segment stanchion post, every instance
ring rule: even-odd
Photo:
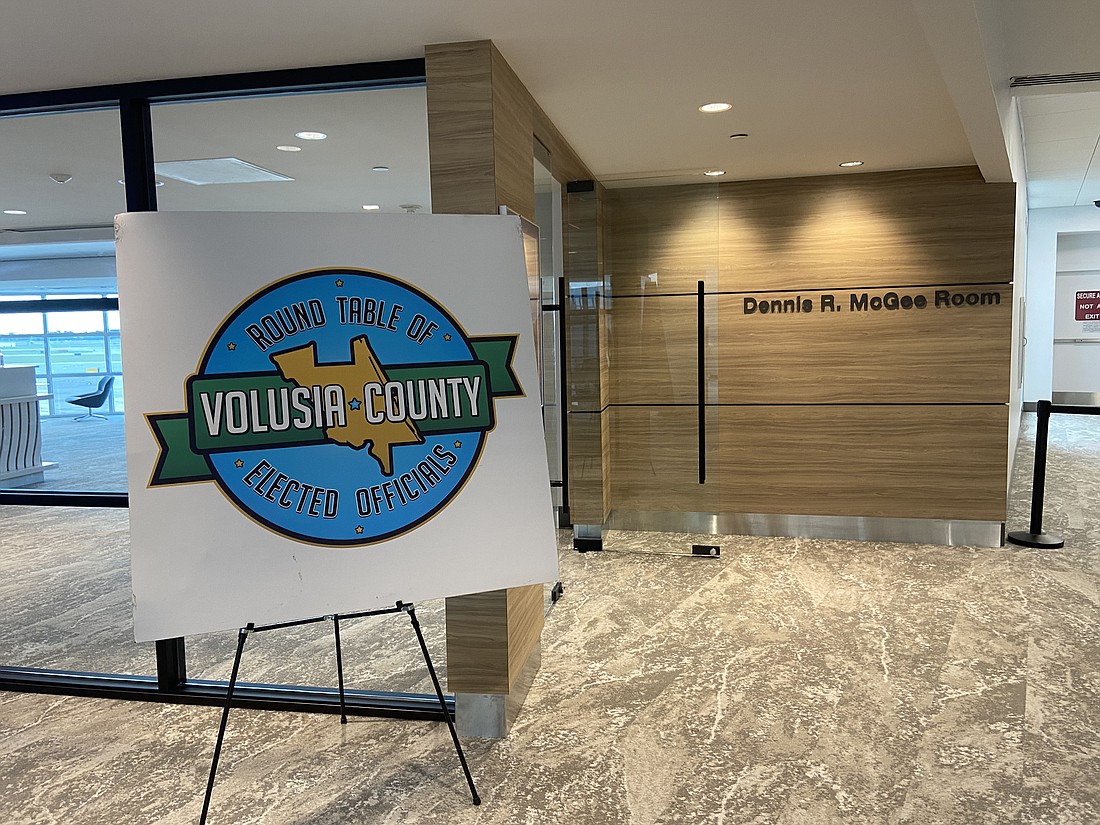
[[[1008,534],[1007,540],[1015,544],[1028,547],[1055,549],[1064,547],[1064,540],[1061,536],[1046,534],[1042,531],[1049,424],[1052,403],[1048,400],[1038,400],[1037,405],[1037,421],[1032,492],[1032,501],[1029,531],[1013,531]]]

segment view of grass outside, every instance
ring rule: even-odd
[[[80,415],[81,409],[65,403],[65,398],[94,391],[103,376],[115,375],[114,388],[100,414],[123,413],[122,372],[118,311],[82,311],[4,314],[0,303],[0,352],[5,366],[27,365],[36,366],[37,392],[54,396],[40,403],[42,417]],[[43,295],[30,298],[100,298],[104,295]]]

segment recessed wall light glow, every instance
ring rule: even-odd
[[[364,204],[362,207],[364,210],[373,211],[380,209],[380,205],[376,204]]]
[[[295,133],[295,137],[304,140],[310,140],[317,141],[327,139],[327,134],[319,131],[300,131]]]
[[[277,145],[276,148],[277,150],[287,152],[297,152],[302,151],[302,147],[294,145]]]
[[[856,167],[861,166],[865,163],[862,161],[857,160],[851,161],[843,162],[838,165],[841,167]]]
[[[732,104],[725,102],[710,102],[702,105],[698,107],[698,111],[705,113],[715,113],[724,112],[732,109]]]
[[[390,167],[382,165],[372,167],[372,171],[377,172],[388,172]]]
[[[706,170],[703,174],[706,176],[715,177],[722,176],[726,174],[725,170],[717,169]]]
[[[3,210],[3,214],[19,216],[28,214],[26,210],[12,209],[6,209],[8,210]]]
[[[746,139],[749,135],[746,133],[736,133],[730,135],[730,139],[738,140],[741,139]]]

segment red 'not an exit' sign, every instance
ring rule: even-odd
[[[1080,291],[1076,293],[1075,312],[1075,319],[1078,321],[1100,321],[1100,291]]]

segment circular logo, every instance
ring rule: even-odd
[[[416,287],[383,273],[350,269],[324,269],[292,275],[251,296],[229,316],[211,338],[195,374],[186,381],[187,412],[149,416],[162,451],[150,485],[212,480],[243,513],[266,527],[295,540],[329,546],[370,544],[402,535],[434,516],[455,498],[477,466],[488,434],[493,428],[495,397],[522,395],[510,366],[516,335],[470,337],[443,306]]]

